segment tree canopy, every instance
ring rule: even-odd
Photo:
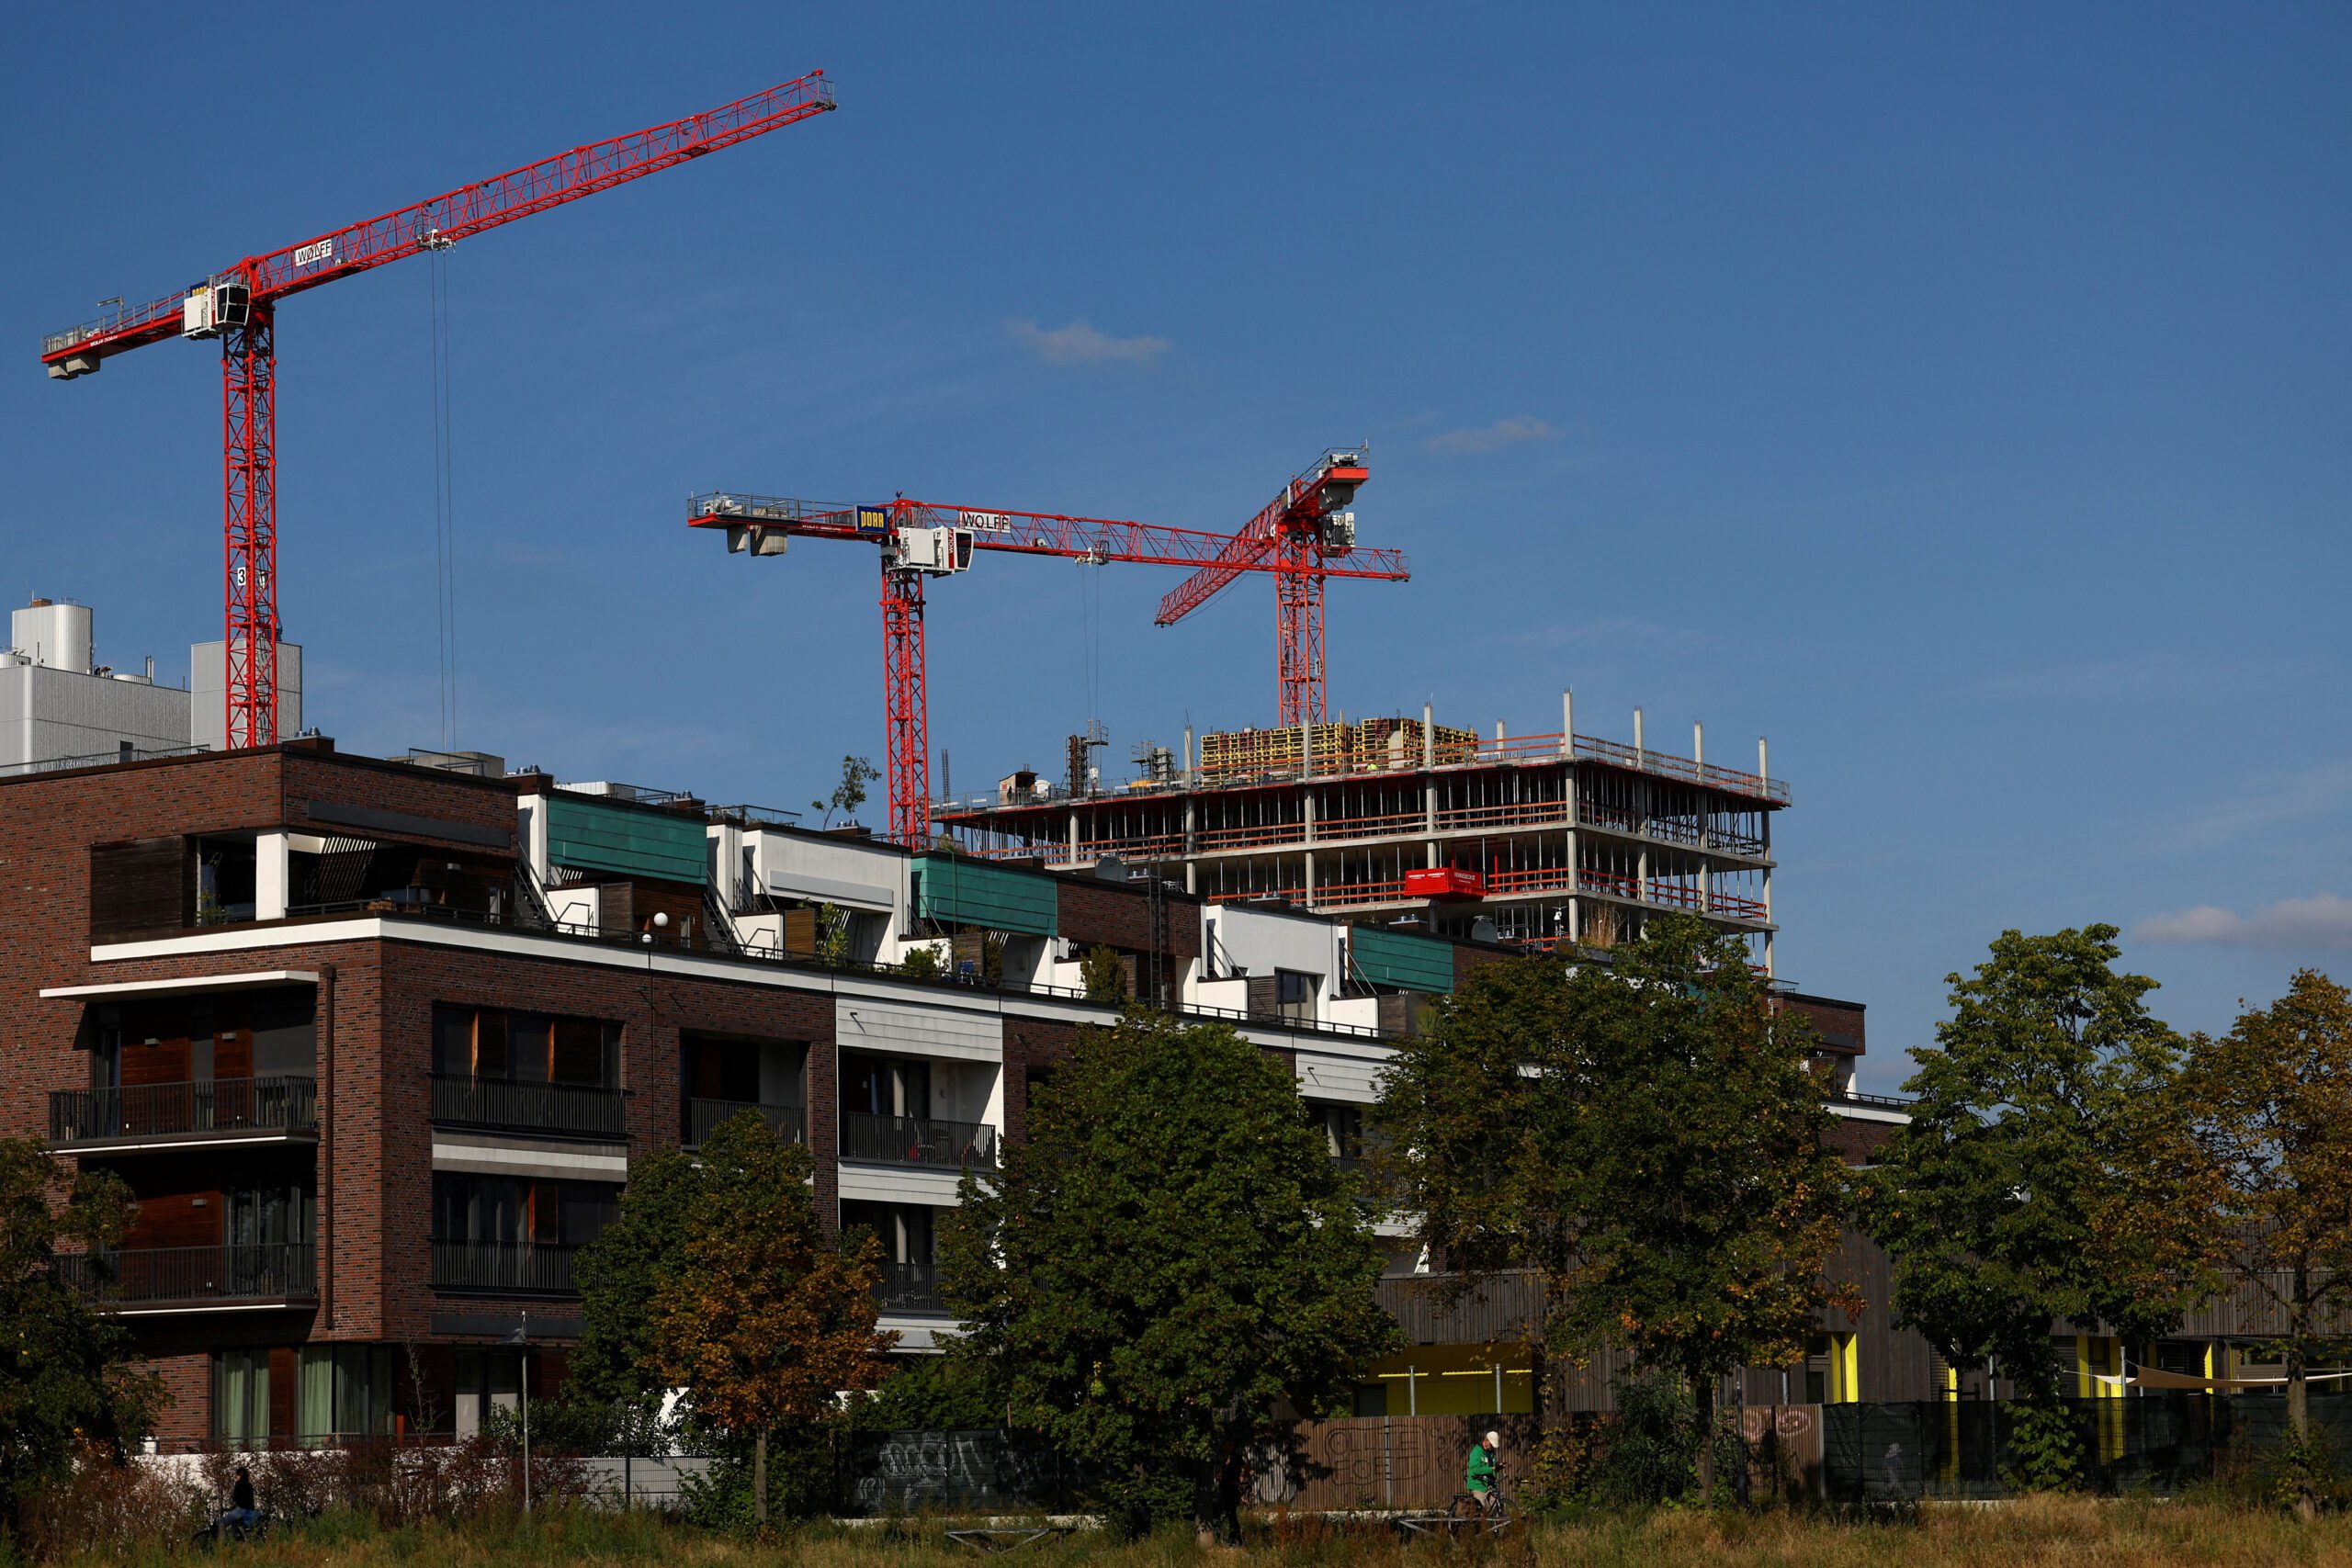
[[[807,1149],[786,1142],[752,1111],[722,1122],[701,1145],[684,1196],[675,1261],[653,1273],[646,1319],[650,1367],[667,1383],[686,1389],[694,1414],[722,1430],[754,1440],[753,1497],[757,1519],[766,1524],[768,1445],[772,1432],[809,1428],[833,1410],[838,1392],[871,1388],[880,1378],[896,1336],[876,1330],[879,1248],[870,1236],[836,1239],[820,1227],[808,1182],[813,1165]]]
[[[1785,1365],[1802,1358],[1827,1307],[1860,1308],[1853,1288],[1824,1278],[1844,1212],[1846,1168],[1824,1141],[1832,1121],[1808,1061],[1817,1041],[1802,1017],[1777,1008],[1740,944],[1690,919],[1659,919],[1604,967],[1540,953],[1476,971],[1442,1009],[1432,1032],[1402,1046],[1390,1068],[1375,1119],[1398,1207],[1422,1215],[1423,1236],[1457,1275],[1533,1268],[1544,1276],[1546,1347],[1575,1360],[1611,1346],[1679,1376],[1701,1402],[1700,1431],[1712,1430],[1714,1382],[1742,1365]],[[1701,1484],[1712,1485],[1713,1444],[1700,1445]]]
[[[2307,1371],[2318,1350],[2342,1348],[2352,1322],[2352,994],[2317,972],[2303,970],[2294,976],[2288,994],[2267,1009],[2250,1010],[2222,1037],[2193,1036],[2178,1086],[2179,1115],[2194,1130],[2196,1229],[2213,1243],[2212,1264],[2241,1283],[2244,1299],[2266,1303],[2285,1365],[2290,1426],[2300,1446],[2310,1440]],[[2305,1463],[2297,1474],[2298,1510],[2309,1516],[2316,1508],[2312,1479]]]
[[[1009,1147],[998,1172],[968,1175],[942,1241],[945,1292],[970,1330],[959,1350],[993,1369],[1016,1423],[1040,1431],[1105,1475],[1108,1499],[1125,1520],[1211,1516],[1215,1468],[1230,1446],[1288,1437],[1280,1412],[1325,1412],[1350,1389],[1356,1370],[1388,1348],[1396,1329],[1373,1295],[1384,1257],[1355,1191],[1306,1120],[1291,1072],[1230,1029],[1134,1013],[1114,1028],[1088,1028],[1030,1107],[1027,1139]]]
[[[2147,1340],[2165,1331],[2197,1293],[2194,1227],[2181,1224],[2177,1185],[2182,1129],[2167,1092],[2178,1058],[2178,1038],[2143,1005],[2154,980],[2114,970],[2116,927],[2095,925],[2038,937],[2006,931],[1971,976],[1950,975],[1951,1017],[1938,1027],[1935,1045],[1917,1051],[1910,1119],[1882,1151],[1871,1203],[1871,1226],[1892,1257],[1896,1322],[1917,1329],[1955,1367],[1996,1365],[2021,1402],[2014,1480],[2038,1486],[2071,1485],[2079,1461],[2071,1426],[2058,1408],[2061,1373],[2049,1337],[2056,1320],[2106,1324],[2128,1339]]]
[[[590,1443],[616,1437],[642,1448],[650,1436],[667,1385],[656,1357],[652,1316],[655,1300],[684,1257],[692,1202],[702,1179],[693,1158],[678,1149],[660,1149],[632,1160],[628,1182],[613,1223],[578,1255],[574,1272],[582,1296],[582,1332],[568,1360],[564,1396],[568,1422],[579,1426],[578,1439]]]
[[[148,1429],[167,1398],[158,1376],[131,1363],[129,1337],[115,1321],[95,1310],[88,1296],[61,1275],[55,1262],[61,1242],[100,1255],[119,1244],[136,1211],[129,1189],[111,1172],[84,1171],[75,1178],[62,1210],[50,1201],[59,1170],[44,1145],[34,1139],[0,1139],[0,1499],[13,1527],[30,1491],[60,1476],[93,1447],[119,1460]]]

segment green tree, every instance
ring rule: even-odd
[[[2095,925],[2041,937],[2004,931],[1972,976],[1950,975],[1951,1018],[1938,1026],[1936,1044],[1916,1052],[1910,1119],[1883,1148],[1870,1202],[1870,1227],[1892,1256],[1897,1323],[1917,1328],[1954,1367],[1992,1366],[2012,1381],[2018,1406],[2009,1479],[2024,1487],[2064,1488],[2078,1483],[2081,1446],[2066,1410],[2051,1335],[2055,1320],[2107,1325],[2130,1340],[2157,1337],[2197,1295],[2193,1228],[2178,1223],[2178,1123],[2170,1095],[2179,1042],[2143,1004],[2154,981],[2114,970],[2116,927]]]
[[[826,814],[820,826],[829,827],[835,813],[852,821],[856,812],[868,797],[867,785],[881,776],[878,770],[866,758],[852,755],[843,755],[840,780],[827,799],[812,801],[811,809],[822,809]]]
[[[1383,1260],[1352,1183],[1334,1168],[1320,1135],[1306,1125],[1292,1074],[1229,1028],[1135,1014],[1111,1028],[1088,1028],[1031,1107],[1027,1139],[1010,1147],[999,1172],[968,1175],[942,1239],[945,1292],[970,1328],[957,1353],[976,1357],[1001,1379],[1014,1424],[1042,1431],[1072,1455],[1102,1467],[1107,1499],[1124,1526],[1189,1516],[1204,1525],[1214,1517],[1214,1472],[1226,1447],[1283,1438],[1278,1407],[1323,1412],[1348,1391],[1355,1370],[1389,1348],[1396,1329],[1373,1295]]]
[[[1096,944],[1080,956],[1080,976],[1087,1001],[1114,1005],[1124,1004],[1129,998],[1125,969],[1118,953],[1106,945]]]
[[[831,903],[820,903],[815,912],[815,921],[819,958],[826,968],[842,968],[852,956],[854,931],[849,912]]]
[[[1679,1379],[1696,1401],[1698,1433],[1713,1430],[1716,1382],[1738,1367],[1788,1365],[1801,1359],[1826,1307],[1860,1308],[1853,1287],[1825,1279],[1845,1207],[1847,1171],[1824,1141],[1832,1122],[1808,1059],[1815,1039],[1800,1016],[1776,1009],[1741,945],[1689,919],[1660,919],[1603,967],[1539,954],[1476,970],[1442,1010],[1434,1031],[1402,1046],[1390,1066],[1374,1122],[1389,1154],[1381,1162],[1398,1208],[1420,1215],[1424,1237],[1464,1283],[1495,1270],[1532,1268],[1544,1279],[1544,1348],[1573,1361],[1615,1347]],[[1694,1439],[1701,1493],[1713,1495],[1715,1446]]]
[[[807,1149],[784,1141],[752,1111],[720,1123],[700,1147],[694,1191],[686,1201],[679,1256],[653,1284],[650,1311],[652,1365],[668,1384],[686,1389],[695,1415],[753,1446],[754,1518],[763,1530],[768,1522],[768,1452],[772,1434],[803,1437],[833,1412],[838,1393],[870,1388],[879,1380],[897,1335],[876,1329],[880,1251],[870,1236],[837,1241],[820,1226],[808,1183],[814,1165]]]
[[[2294,976],[2288,995],[2267,1009],[2247,1010],[2222,1037],[2192,1036],[2180,1081],[2179,1111],[2193,1127],[2199,1205],[2195,1228],[2213,1242],[2212,1264],[2242,1286],[2242,1298],[2266,1302],[2283,1329],[2278,1340],[2285,1365],[2297,1511],[2308,1519],[2316,1512],[2306,1372],[2317,1353],[2342,1348],[2340,1325],[2352,1295],[2352,995],[2320,973],[2305,969]]]
[[[653,1306],[684,1254],[693,1201],[700,1186],[700,1170],[689,1156],[666,1148],[633,1160],[615,1221],[576,1258],[575,1275],[582,1297],[582,1334],[570,1355],[563,1400],[567,1433],[583,1444],[598,1436],[628,1442],[638,1451],[650,1451],[666,1387],[655,1352]]]
[[[0,1499],[13,1534],[31,1492],[62,1477],[79,1458],[94,1449],[119,1461],[149,1428],[168,1397],[157,1375],[131,1363],[129,1337],[113,1319],[95,1311],[87,1295],[60,1274],[59,1247],[99,1255],[119,1247],[137,1209],[127,1187],[111,1172],[84,1171],[74,1179],[62,1209],[51,1202],[60,1170],[40,1140],[0,1138]]]

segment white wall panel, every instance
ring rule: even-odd
[[[921,1010],[894,1006],[867,998],[846,996],[836,998],[836,1042],[843,1049],[998,1063],[1002,1060],[1002,1025],[998,1016],[942,1009]]]

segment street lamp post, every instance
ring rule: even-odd
[[[523,1512],[529,1513],[532,1507],[530,1478],[530,1410],[529,1389],[530,1355],[527,1309],[524,1309],[511,1341],[521,1347],[520,1388],[521,1443],[522,1461],[521,1495]]]

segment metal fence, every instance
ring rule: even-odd
[[[431,1120],[439,1122],[521,1131],[564,1133],[617,1139],[625,1135],[625,1106],[622,1095],[616,1090],[563,1084],[523,1082],[437,1074],[432,1077]]]
[[[1040,1437],[1001,1429],[901,1431],[856,1435],[836,1451],[835,1504],[845,1514],[899,1513],[929,1510],[989,1514],[1067,1512],[1084,1496],[1080,1472]]]
[[[125,1249],[96,1253],[58,1254],[54,1260],[60,1279],[106,1303],[212,1302],[306,1299],[316,1295],[315,1250],[310,1243],[271,1243]]]
[[[1870,1502],[2002,1497],[2017,1406],[2007,1402],[1966,1401],[1830,1404],[1823,1407],[1823,1491],[1833,1501]],[[2286,1430],[2285,1399],[2278,1393],[2208,1394],[2189,1392],[2069,1401],[2066,1407],[2082,1443],[2084,1483],[2092,1491],[2170,1493],[2281,1447]],[[2352,1453],[2352,1393],[2312,1393],[2309,1400],[2312,1422],[2339,1453]]]
[[[996,1129],[989,1124],[933,1118],[893,1116],[852,1112],[842,1115],[840,1156],[845,1159],[959,1169],[967,1166],[994,1166]]]
[[[546,1244],[517,1244],[435,1238],[431,1243],[431,1281],[435,1289],[495,1293],[576,1295],[573,1269],[575,1247]]]
[[[316,1081],[306,1075],[252,1078],[227,1078],[53,1091],[50,1097],[50,1139],[58,1145],[135,1137],[197,1135],[214,1133],[311,1132],[317,1128]]]

